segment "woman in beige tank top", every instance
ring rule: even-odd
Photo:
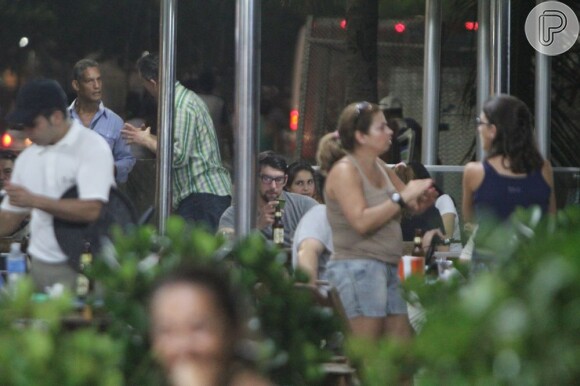
[[[399,294],[400,285],[396,272],[396,266],[402,254],[402,240],[399,220],[402,208],[406,206],[415,211],[421,211],[434,203],[436,194],[432,186],[432,180],[414,180],[405,185],[390,168],[386,167],[378,157],[390,148],[393,134],[379,106],[366,102],[349,104],[341,113],[336,136],[346,154],[333,165],[327,177],[324,192],[327,205],[327,214],[333,233],[334,253],[327,267],[330,273],[329,280],[339,291],[354,335],[376,338],[386,335],[408,338],[413,334],[406,312],[406,304]],[[326,146],[329,138],[325,137],[319,145],[318,159],[337,157],[336,146]]]

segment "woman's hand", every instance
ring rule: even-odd
[[[412,213],[421,213],[434,204],[438,194],[434,188],[432,179],[416,179],[410,181],[400,193],[403,199]]]

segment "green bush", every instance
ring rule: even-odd
[[[16,290],[1,294],[0,303],[0,384],[14,386],[47,385],[99,385],[108,386],[123,385],[123,377],[118,367],[121,362],[120,349],[117,343],[108,335],[99,333],[95,328],[83,328],[82,330],[68,331],[63,328],[63,318],[72,313],[72,298],[67,295],[59,298],[38,302],[32,301],[32,281],[27,278],[19,282]]]
[[[576,385],[580,383],[580,255],[580,207],[570,207],[554,216],[541,219],[537,208],[516,212],[507,225],[483,224],[478,245],[495,255],[498,263],[492,271],[475,276],[466,281],[439,282],[432,284],[413,282],[406,288],[418,296],[427,316],[425,324],[412,343],[403,345],[385,340],[375,345],[363,345],[359,342],[350,342],[351,354],[364,364],[363,376],[365,385],[394,384],[399,377],[415,373],[416,385]]]
[[[157,235],[153,228],[147,226],[136,229],[126,235],[116,229],[114,240],[114,251],[105,252],[95,263],[91,274],[106,288],[104,301],[109,320],[108,334],[122,347],[122,368],[125,384],[160,385],[161,376],[151,357],[148,337],[147,304],[150,289],[156,278],[182,264],[212,265],[225,268],[230,272],[233,282],[246,291],[242,295],[258,317],[251,320],[248,330],[258,337],[256,355],[258,364],[275,383],[282,385],[316,385],[322,382],[323,375],[320,364],[327,360],[333,353],[325,345],[341,327],[336,316],[329,310],[316,306],[310,294],[295,289],[296,279],[291,277],[284,266],[284,257],[279,250],[268,244],[260,234],[253,234],[230,247],[223,238],[213,236],[198,228],[190,229],[181,218],[173,217],[168,220],[165,237]],[[300,274],[295,275],[305,282],[307,278]]]

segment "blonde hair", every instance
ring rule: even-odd
[[[334,164],[336,162],[342,158],[347,154],[346,150],[342,146],[341,141],[338,135],[338,132],[331,132],[323,136],[319,142],[316,157],[318,165],[319,165],[321,174],[326,175],[330,170]]]

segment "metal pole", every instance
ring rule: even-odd
[[[260,47],[260,0],[238,0],[236,8],[236,82],[235,105],[235,222],[237,236],[240,237],[248,234],[254,226],[256,201],[255,197],[256,165],[256,158],[255,154],[257,140],[255,135],[258,122],[259,112],[258,108],[260,63],[259,51]]]
[[[494,52],[494,61],[493,66],[494,80],[494,87],[492,94],[504,93],[509,94],[510,90],[510,44],[511,40],[510,31],[511,4],[510,0],[495,0],[495,5],[492,9],[492,22],[494,30],[493,48]]]
[[[490,50],[490,4],[489,0],[478,0],[478,24],[477,47],[477,92],[476,115],[480,114],[484,103],[489,97],[492,88],[490,70],[491,65]],[[480,161],[483,157],[483,150],[479,135],[476,134],[476,159]]]
[[[551,57],[536,51],[535,56],[536,61],[535,76],[535,113],[536,137],[540,153],[548,160],[550,156],[551,112]],[[542,3],[542,0],[538,0],[537,4]]]
[[[174,60],[175,54],[175,24],[177,9],[177,0],[162,0],[161,7],[160,44],[159,89],[159,99],[157,159],[157,179],[156,193],[158,213],[158,230],[160,234],[165,234],[166,220],[170,213],[171,205],[171,170],[173,150],[173,121],[175,74]]]
[[[438,143],[440,80],[440,57],[441,35],[441,23],[442,13],[440,0],[427,0],[426,5],[425,47],[424,56],[424,84],[423,123],[422,160],[424,164],[429,165],[435,164],[437,159]]]

